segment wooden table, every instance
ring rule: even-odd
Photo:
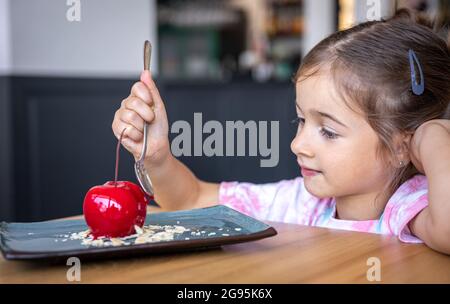
[[[86,262],[81,261],[81,283],[370,283],[367,278],[367,273],[373,269],[373,264],[367,265],[368,258],[377,257],[381,263],[381,283],[450,283],[450,257],[436,252],[423,245],[407,244],[400,243],[395,237],[303,226],[290,224],[269,222],[278,232],[277,236],[253,242],[223,246],[222,248],[206,251],[147,256],[136,258]],[[0,283],[68,283],[65,275],[70,266],[62,265],[51,265],[33,262],[7,261],[0,256]],[[151,208],[151,212],[158,211]]]

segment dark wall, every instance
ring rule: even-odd
[[[208,120],[219,120],[225,127],[225,121],[234,121],[241,120],[245,122],[250,120],[259,121],[280,121],[280,154],[278,166],[271,168],[260,168],[261,157],[237,157],[179,157],[179,159],[189,166],[199,178],[217,182],[228,180],[246,181],[259,183],[275,181],[296,176],[298,172],[298,166],[295,161],[295,157],[290,150],[290,143],[296,131],[290,123],[295,116],[295,94],[294,86],[290,84],[282,84],[228,83],[230,84],[202,85],[162,85],[162,91],[170,121],[181,120],[187,120],[192,126],[195,112],[203,112],[203,123]],[[177,135],[173,133],[172,138]]]
[[[2,108],[1,124],[11,126],[0,133],[2,172],[5,164],[10,164],[12,169],[8,174],[2,173],[2,195],[0,220],[34,221],[81,214],[84,195],[91,186],[101,184],[114,178],[115,146],[117,142],[111,130],[112,119],[121,102],[128,94],[134,80],[122,79],[79,79],[12,77],[0,82],[8,90],[1,90],[0,102],[4,105],[10,104],[10,115],[6,115]],[[295,117],[294,100],[294,88],[292,84],[219,83],[189,84],[185,83],[173,84],[158,82],[169,115],[169,127],[174,120],[185,120],[193,123],[193,112],[202,112],[204,123],[209,120],[218,120],[225,126],[225,120],[280,121],[280,158],[278,166],[271,168],[260,168],[260,156],[254,157],[191,157],[183,156],[179,158],[201,179],[217,182],[224,180],[252,181],[258,183],[274,181],[298,176],[298,167],[288,145],[296,131],[288,122]],[[120,179],[135,181],[132,156],[123,149],[121,154]],[[170,138],[177,136],[171,133]]]
[[[12,201],[13,203],[13,191],[12,187],[13,183],[12,179],[13,177],[12,165],[11,142],[11,128],[10,121],[11,117],[10,108],[10,96],[9,92],[10,84],[8,77],[0,77],[0,219],[6,219],[8,220],[13,218]]]

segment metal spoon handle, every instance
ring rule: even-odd
[[[148,124],[144,120],[144,137],[142,151],[140,158],[135,164],[135,170],[136,176],[143,190],[153,199],[154,192],[152,183],[144,164],[144,159],[146,154],[147,146],[147,142]],[[144,44],[144,70],[149,70],[150,63],[151,57],[151,44],[147,39]]]
[[[144,44],[144,70],[149,70],[150,66],[152,48],[151,44],[147,39]],[[147,144],[147,132],[148,126],[147,122],[144,122],[144,138],[143,147],[139,161],[143,161],[146,154]]]
[[[143,147],[141,153],[141,155],[138,161],[141,162],[143,162],[146,154],[147,146],[147,137],[148,125],[145,121],[144,126],[144,134]]]
[[[144,70],[149,70],[150,68],[151,55],[152,49],[151,43],[147,40],[146,40],[144,44]]]

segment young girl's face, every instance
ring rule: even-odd
[[[291,149],[296,156],[300,166],[319,171],[316,175],[304,175],[304,183],[307,190],[312,194],[318,197],[342,197],[358,195],[376,194],[381,191],[388,177],[388,171],[384,162],[376,156],[376,149],[379,141],[375,132],[366,121],[361,113],[356,112],[348,107],[335,90],[335,86],[329,75],[325,73],[321,73],[296,83],[296,108],[300,123],[296,135],[291,144]]]

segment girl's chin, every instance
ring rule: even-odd
[[[304,184],[307,191],[314,196],[321,199],[322,198],[326,198],[330,197],[329,193],[328,192],[330,191],[324,191],[323,186],[318,182],[311,180],[308,179],[310,178],[306,178],[305,180],[304,178]]]

